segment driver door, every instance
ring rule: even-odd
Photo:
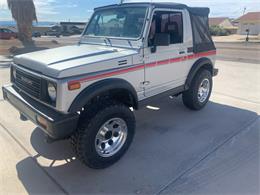
[[[153,15],[153,19],[151,25],[150,33],[148,37],[148,48],[146,48],[144,52],[145,60],[145,96],[149,97],[160,93],[179,86],[183,85],[186,79],[182,69],[185,63],[184,58],[186,56],[187,46],[184,42],[183,33],[184,35],[183,26],[183,12],[179,10],[178,11],[172,10],[173,11],[165,10],[155,10]],[[156,33],[165,33],[170,34],[170,45],[166,46],[156,46],[156,51],[152,51],[153,44],[154,38]]]

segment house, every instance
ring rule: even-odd
[[[249,35],[259,35],[260,33],[260,12],[250,12],[246,14],[237,19],[238,23],[238,34],[244,35],[247,34],[247,28],[249,31]]]
[[[42,26],[36,25],[38,26],[33,26],[32,29],[33,32],[38,32],[42,35],[45,35],[46,32],[51,29],[51,26]]]
[[[210,28],[212,26],[218,26],[224,29],[229,31],[232,35],[233,34],[237,33],[237,27],[236,27],[233,25],[228,17],[216,17],[214,18],[209,18],[209,24]]]
[[[67,32],[72,32],[79,31],[79,33],[83,31],[87,23],[85,22],[60,22],[60,25],[62,29],[62,31]]]

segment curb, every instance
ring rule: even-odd
[[[233,43],[242,44],[240,43],[249,44],[259,44],[260,42],[260,40],[258,41],[259,40],[255,41],[248,41],[250,42],[242,41],[215,41],[213,40],[214,43],[225,43],[230,44],[228,43],[235,44]]]

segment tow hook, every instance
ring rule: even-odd
[[[28,119],[24,114],[20,113],[20,120],[24,121],[28,121]]]

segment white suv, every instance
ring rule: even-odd
[[[190,109],[198,110],[204,107],[208,101],[212,90],[212,76],[216,75],[218,70],[214,68],[216,50],[209,33],[208,20],[209,8],[191,8],[183,4],[165,3],[125,3],[96,8],[78,44],[74,45],[30,53],[16,56],[11,67],[11,84],[3,87],[4,98],[20,111],[22,119],[29,119],[37,125],[53,140],[70,138],[75,153],[82,162],[93,168],[104,168],[114,163],[125,153],[132,141],[135,130],[135,118],[133,112],[149,101],[165,96],[182,95],[184,104]]]

